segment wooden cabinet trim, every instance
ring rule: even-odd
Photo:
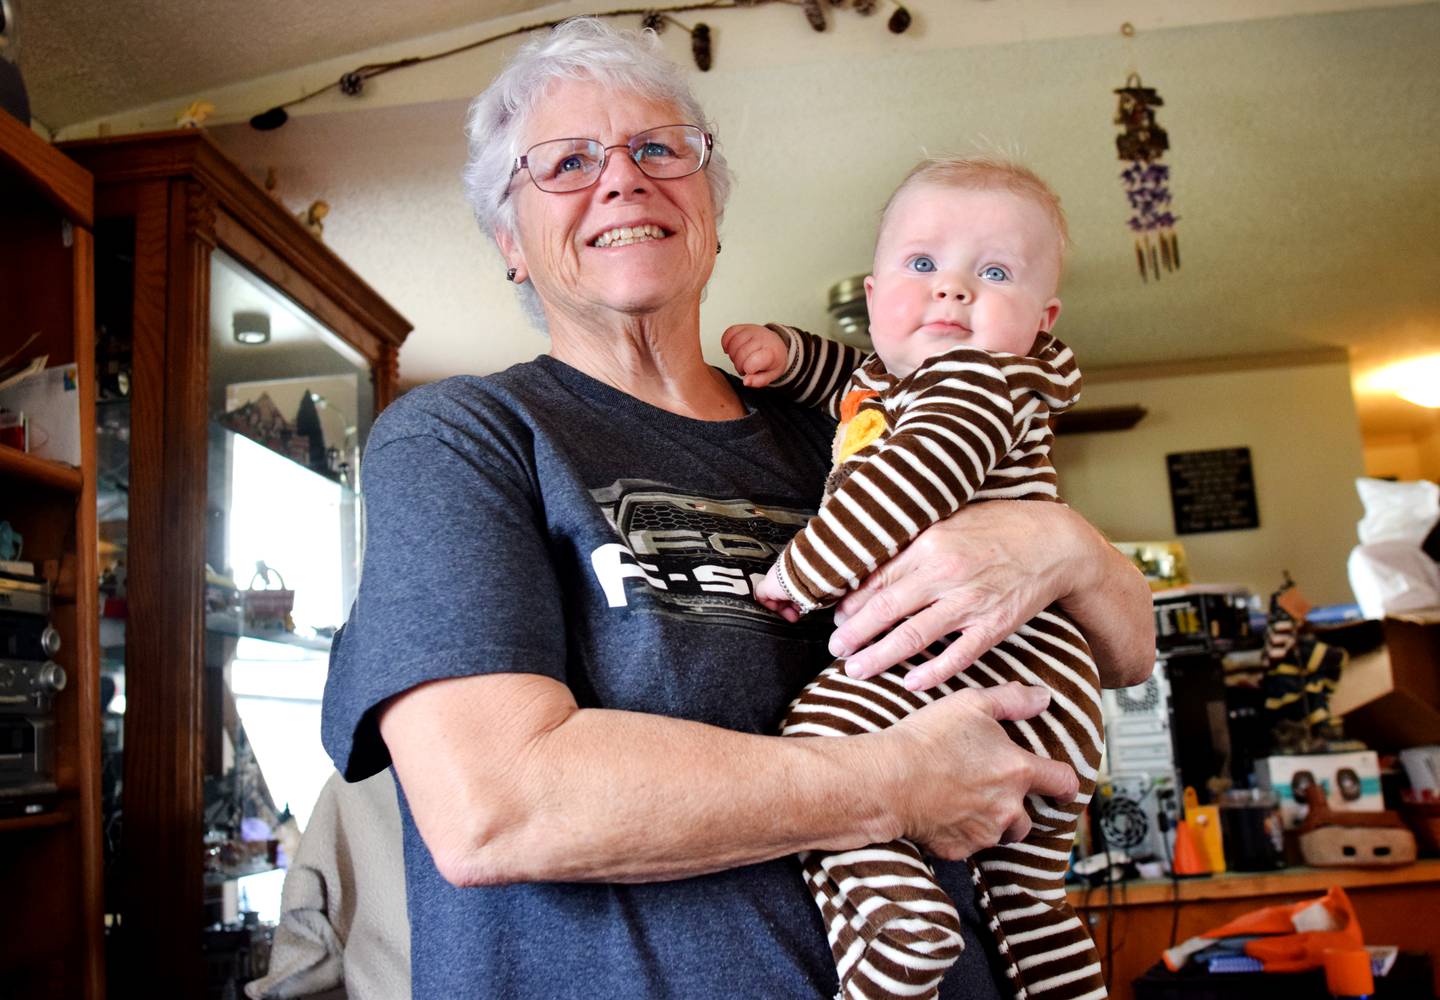
[[[0,163],[24,176],[75,224],[88,228],[93,227],[94,211],[94,188],[92,176],[88,171],[45,142],[29,128],[7,115],[0,112]]]
[[[77,141],[59,147],[109,184],[131,182],[143,179],[189,175],[214,190],[218,205],[282,257],[294,260],[297,271],[344,310],[364,319],[360,322],[374,338],[399,346],[413,326],[327,247],[318,255],[313,250],[314,239],[297,219],[247,177],[203,133],[193,129],[166,133]]]

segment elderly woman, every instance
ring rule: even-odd
[[[713,267],[729,171],[678,69],[656,53],[654,39],[579,19],[527,44],[472,106],[467,180],[476,213],[550,337],[549,354],[490,377],[456,377],[405,395],[374,426],[364,465],[369,540],[359,597],[333,654],[323,735],[339,767],[352,780],[392,766],[401,786],[415,997],[831,997],[837,988],[824,930],[791,856],[802,849],[855,847],[904,835],[949,860],[1025,832],[1024,795],[1073,796],[1075,774],[1011,745],[996,720],[1028,718],[1045,705],[1046,692],[1018,686],[952,695],[877,735],[803,740],[772,736],[786,705],[832,652],[854,651],[863,672],[876,673],[959,627],[967,634],[944,654],[951,671],[1055,599],[1085,628],[1111,683],[1136,683],[1150,669],[1149,594],[1136,573],[1081,518],[1057,504],[979,504],[931,530],[841,605],[841,627],[789,625],[754,602],[750,587],[818,501],[833,429],[821,415],[746,389],[702,360],[698,306]],[[982,935],[971,934],[944,996],[999,996]],[[937,863],[940,879],[973,926],[978,920],[963,865]]]

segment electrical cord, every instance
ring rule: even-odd
[[[1113,915],[1114,889],[1113,866],[1106,837],[1102,823],[1097,822],[1094,826],[1095,837],[1101,853],[1105,856],[1106,862],[1104,866],[1104,883],[1106,891],[1105,919],[1105,948],[1102,969],[1102,975],[1107,993],[1110,991],[1111,973],[1113,966]]]
[[[1165,852],[1167,864],[1170,871],[1172,894],[1172,918],[1169,939],[1169,947],[1174,948],[1177,942],[1179,914],[1180,916],[1179,877],[1175,870],[1172,848],[1166,834],[1170,832],[1170,822],[1168,814],[1162,810],[1157,810],[1157,826],[1160,832],[1160,839]]]

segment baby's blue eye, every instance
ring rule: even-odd
[[[932,259],[924,255],[919,255],[911,260],[910,267],[917,272],[926,273],[934,272],[936,269],[936,264]]]
[[[994,265],[990,265],[980,271],[980,276],[986,280],[1000,282],[1007,281],[1010,277],[1003,267]]]

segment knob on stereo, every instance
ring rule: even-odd
[[[40,667],[36,677],[37,686],[43,690],[54,692],[62,691],[66,687],[67,676],[63,667],[53,662],[47,662]]]
[[[40,642],[40,649],[47,658],[55,656],[60,651],[61,645],[60,633],[52,626],[47,625],[41,633]]]

